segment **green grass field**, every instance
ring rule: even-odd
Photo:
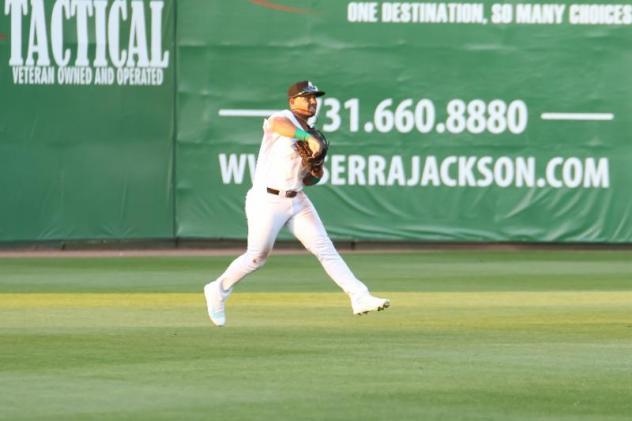
[[[490,420],[628,420],[632,418],[632,251],[546,251],[452,251],[385,254],[348,254],[345,259],[374,292],[391,298],[392,307],[384,312],[354,318],[347,299],[326,276],[313,256],[272,256],[266,266],[240,284],[228,303],[227,328],[213,328],[206,315],[202,285],[222,272],[231,257],[38,258],[0,259],[0,419],[135,419],[274,420]]]

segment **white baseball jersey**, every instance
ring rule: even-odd
[[[303,179],[307,172],[302,168],[302,161],[300,155],[296,152],[295,147],[296,139],[282,136],[270,129],[271,119],[278,117],[283,117],[288,119],[298,128],[302,127],[292,112],[288,110],[285,110],[274,114],[268,119],[264,120],[263,129],[263,137],[257,161],[253,183],[254,188],[258,190],[264,190],[268,187],[279,190],[285,191],[290,190],[301,191],[303,188]]]

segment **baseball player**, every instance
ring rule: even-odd
[[[303,190],[304,186],[316,184],[322,176],[324,159],[328,146],[326,139],[318,130],[308,124],[308,120],[316,114],[317,98],[326,94],[308,81],[299,81],[288,88],[289,109],[274,114],[264,121],[262,142],[259,153],[252,187],[247,193],[245,206],[248,228],[247,249],[245,253],[234,260],[220,277],[203,287],[210,319],[216,326],[222,326],[226,323],[225,302],[236,284],[247,275],[264,265],[281,228],[286,226],[305,247],[318,258],[326,272],[333,280],[350,298],[353,314],[359,315],[389,307],[389,300],[372,296],[365,284],[356,278],[334,247],[312,203]]]

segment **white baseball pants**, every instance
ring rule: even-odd
[[[247,193],[245,206],[248,226],[248,240],[247,251],[232,262],[227,269],[219,278],[225,291],[229,292],[232,287],[248,274],[258,269],[264,265],[280,230],[283,226],[287,226],[290,231],[306,248],[318,258],[326,272],[343,291],[352,296],[365,294],[369,291],[364,284],[356,278],[333,245],[315,208],[305,193],[300,191],[294,198],[288,198],[281,195],[274,195],[266,192],[265,188],[261,190],[253,188]]]

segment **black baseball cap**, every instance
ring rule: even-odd
[[[325,95],[325,92],[321,91],[310,81],[304,80],[306,81],[301,81],[296,83],[292,85],[288,88],[288,98],[291,98],[303,95],[307,95],[312,94],[318,97]]]

